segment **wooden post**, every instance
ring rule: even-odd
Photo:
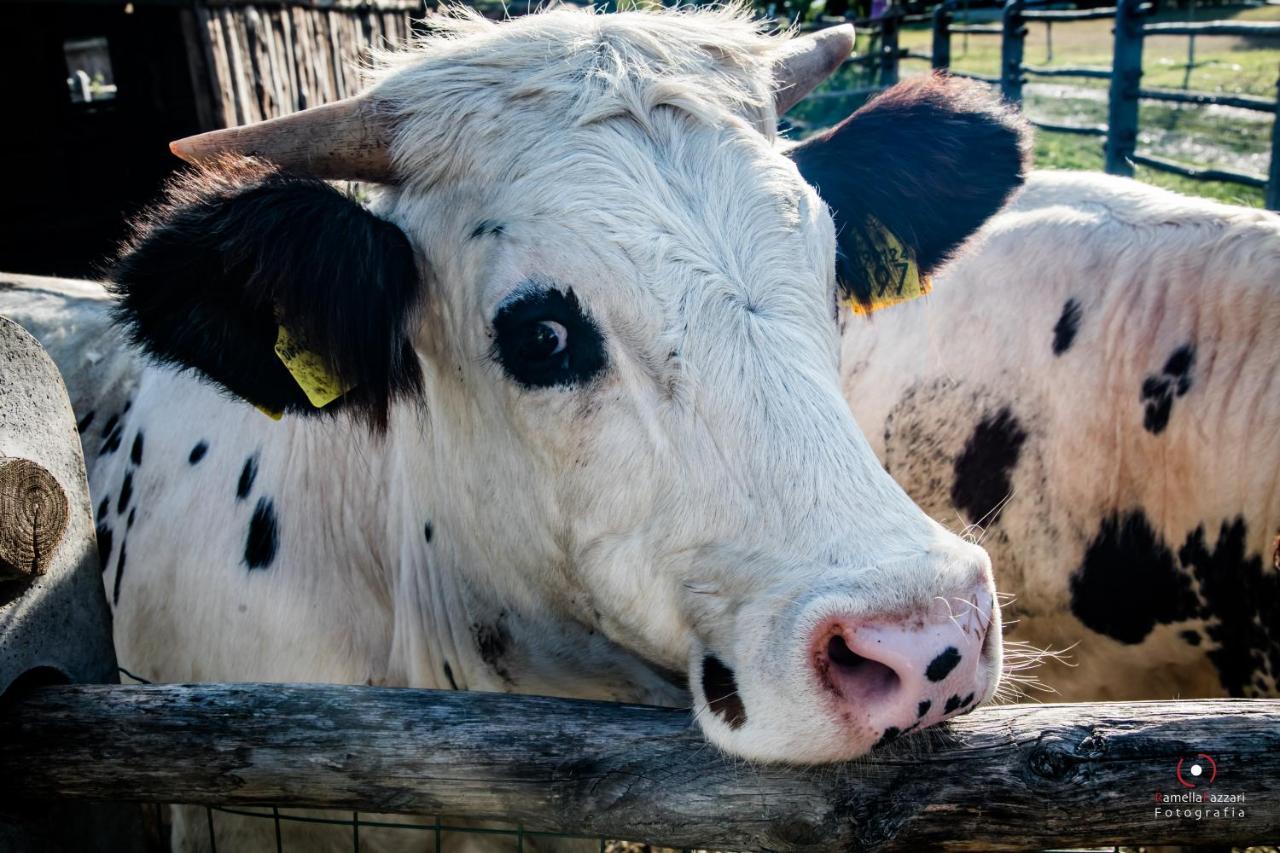
[[[0,799],[14,805],[37,798],[122,796],[145,802],[307,807],[506,820],[530,830],[623,838],[671,846],[736,850],[821,851],[1005,850],[1108,846],[1131,843],[1244,845],[1280,837],[1280,699],[1005,706],[981,709],[952,723],[900,739],[855,762],[818,768],[748,763],[722,754],[705,742],[686,710],[496,694],[299,684],[208,684],[111,687],[69,686],[36,688],[0,708]],[[1191,798],[1163,799],[1163,793],[1183,794],[1177,770],[1193,780],[1202,753],[1215,761],[1214,794],[1237,795],[1244,807],[1197,821],[1171,815]]]
[[[935,7],[932,20],[931,65],[933,69],[948,69],[951,62],[951,42],[950,25],[953,13],[950,0]]]
[[[1268,178],[1264,198],[1265,207],[1270,210],[1280,211],[1280,79],[1277,79],[1277,110],[1273,120],[1270,161],[1268,171]]]
[[[27,459],[0,458],[0,579],[29,578],[44,575],[49,562],[66,529],[68,517],[68,501],[61,487],[51,473],[41,466]]]
[[[1022,15],[1024,0],[1006,0],[1003,10],[1002,23],[1001,49],[1002,61],[1001,88],[1004,99],[1010,103],[1021,106],[1022,100],[1024,48],[1027,30]]]
[[[1142,75],[1143,29],[1141,6],[1142,0],[1118,0],[1116,7],[1112,77],[1110,83],[1108,113],[1108,133],[1105,148],[1105,168],[1108,173],[1132,177],[1134,170],[1130,158],[1137,146],[1139,93]]]
[[[0,703],[27,686],[72,681],[116,681],[116,663],[111,634],[111,615],[105,597],[77,421],[55,363],[31,335],[10,320],[0,316],[0,561],[16,579],[0,585]],[[36,796],[18,808],[0,807],[0,850],[145,850],[139,811],[133,805],[69,801]],[[0,273],[0,289],[29,287],[44,300],[60,293],[60,284],[76,288],[57,299],[58,311],[40,314],[54,349],[64,353],[90,388],[98,373],[109,371],[110,358],[92,363],[83,354],[114,334],[94,335],[95,326],[107,333],[105,293],[100,286]],[[86,308],[94,304],[102,306],[101,325]],[[103,411],[93,425],[95,438],[108,413]],[[83,300],[70,295],[75,292],[94,295]],[[81,424],[88,428],[92,417],[84,414]]]
[[[899,82],[900,44],[899,40],[900,24],[903,13],[899,7],[895,5],[889,8],[880,20],[881,32],[881,42],[880,85],[887,88]]]

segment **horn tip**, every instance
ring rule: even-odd
[[[831,27],[820,31],[818,35],[822,40],[826,41],[833,51],[841,53],[841,59],[848,56],[853,50],[856,34],[854,25],[850,23],[846,23]]]
[[[168,146],[171,153],[186,162],[191,163],[195,162],[193,141],[195,137],[186,137],[177,140],[171,141]]]

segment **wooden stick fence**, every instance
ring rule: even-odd
[[[1280,838],[1280,700],[1255,700],[1011,706],[981,710],[944,728],[899,741],[860,761],[832,767],[800,768],[746,764],[720,754],[702,740],[685,711],[535,697],[320,685],[43,686],[0,706],[0,792],[9,804],[64,798],[109,798],[228,806],[265,805],[496,818],[521,824],[524,829],[640,839],[678,846],[704,845],[737,850],[984,850],[1109,845],[1127,842],[1244,844]],[[1232,806],[1208,804],[1209,794],[1237,798]],[[1156,801],[1165,792],[1202,803]],[[1200,808],[1200,819],[1174,816],[1174,811]],[[1196,777],[1189,763],[1200,762],[1205,772]]]
[[[423,14],[423,0],[205,0],[182,12],[201,123],[210,127],[232,126],[272,118],[355,94],[361,87],[360,70],[368,64],[373,50],[405,44],[411,35],[411,16]]]

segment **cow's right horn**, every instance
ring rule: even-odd
[[[855,30],[851,24],[842,24],[792,39],[781,47],[773,63],[774,95],[776,115],[781,116],[813,90],[820,83],[833,73],[850,54],[854,46]]]
[[[357,96],[249,125],[213,131],[177,140],[170,144],[170,150],[181,159],[194,164],[215,159],[224,153],[258,157],[292,171],[332,180],[357,180],[388,183],[394,180],[389,149],[389,122],[368,96]]]

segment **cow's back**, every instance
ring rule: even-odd
[[[105,426],[112,413],[120,410],[136,386],[143,364],[137,353],[125,345],[123,333],[112,322],[110,314],[111,297],[102,284],[95,282],[0,273],[0,314],[17,322],[29,331],[51,355],[61,372],[83,435]]]
[[[1070,700],[1273,693],[1280,664],[1280,573],[1275,568],[1280,506],[1280,222],[1276,215],[1177,196],[1125,180],[1075,173],[1041,173],[938,280],[933,296],[850,325],[844,344],[845,391],[858,419],[890,471],[928,512],[955,529],[970,524],[992,554],[1001,590],[1013,594],[1011,638],[1072,650],[1078,668],[1052,667],[1044,676]]]

